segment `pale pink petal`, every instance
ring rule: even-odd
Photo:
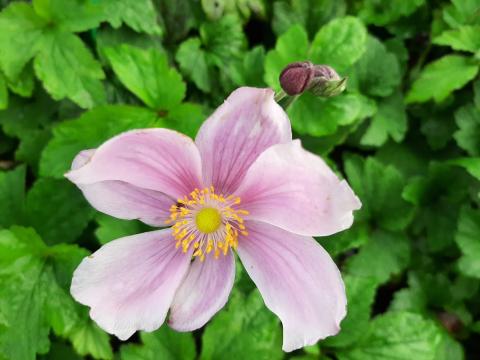
[[[175,248],[175,242],[169,229],[165,229],[126,237],[110,242],[91,255],[85,258],[74,272],[71,288],[72,295],[79,302],[90,307],[90,316],[101,328],[123,340],[127,339],[137,330],[153,331],[161,326],[164,321],[176,291],[187,272],[190,262],[191,255],[183,253]]]
[[[140,188],[125,182],[119,181],[102,181],[97,183],[87,184],[79,184],[77,185],[82,191],[85,197],[95,209],[102,212],[115,217],[128,220],[138,219],[149,225],[156,226],[165,226],[165,220],[168,219],[170,214],[169,209],[172,204],[176,203],[176,200],[162,193],[157,191]],[[77,169],[83,166],[90,160],[96,150],[92,149],[80,152],[73,161],[72,165],[72,169]]]
[[[207,255],[206,259],[202,262],[197,257],[190,267],[189,273],[176,294],[171,307],[170,317],[168,322],[171,327],[178,331],[191,331],[201,327],[226,304],[233,285],[235,274],[235,263],[233,254],[230,251],[226,256],[220,255],[219,259],[215,259],[212,254]]]
[[[234,91],[225,101],[204,123],[200,129],[195,141],[201,153],[204,183],[207,186],[213,185],[219,193],[230,194],[234,192],[249,167],[260,153],[272,145],[291,141],[291,132],[290,123],[286,114],[283,110],[274,100],[274,92],[270,89],[263,89],[243,87]]]
[[[124,182],[118,181],[104,181],[85,185],[78,185],[87,200],[93,207],[99,211],[120,219],[131,220],[137,219],[149,225],[160,227],[166,226],[165,221],[169,218],[170,214],[169,209],[171,205],[176,203],[176,200],[162,193],[152,190],[139,188]]]
[[[274,145],[263,153],[259,157],[250,168],[242,183],[235,194],[241,198],[240,207],[250,212],[247,218],[262,221],[301,235],[318,236],[329,235],[348,228],[353,224],[353,210],[360,209],[361,203],[345,180],[340,180],[321,158],[304,150],[299,141],[296,140],[287,144]]]
[[[79,168],[85,165],[92,157],[95,152],[96,149],[88,149],[82,151],[76,155],[76,156],[72,162],[71,169],[74,170]]]
[[[315,343],[319,340],[338,333],[340,323],[346,313],[346,299],[344,286],[339,270],[327,252],[312,238],[294,234],[264,223],[250,221],[245,223],[249,232],[248,236],[239,239],[238,254],[246,270],[258,288],[264,300],[267,307],[279,317],[283,326],[283,351],[290,351]]]
[[[77,185],[84,185],[96,183],[103,181],[119,181],[127,183],[136,187],[160,192],[175,198],[183,197],[198,187],[202,187],[201,178],[201,164],[199,152],[192,140],[186,136],[174,131],[166,129],[145,129],[127,132],[119,135],[109,140],[96,149],[91,157],[81,166],[71,170],[65,176]]]

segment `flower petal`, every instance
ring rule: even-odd
[[[164,321],[176,291],[188,270],[191,255],[183,253],[175,248],[175,242],[169,229],[165,229],[126,237],[110,242],[91,255],[85,258],[74,272],[71,288],[71,293],[77,301],[90,307],[90,316],[101,327],[106,331],[124,340],[128,338],[137,330],[153,331],[161,326]]]
[[[249,167],[260,153],[272,145],[291,141],[291,130],[290,123],[286,114],[283,110],[274,100],[274,92],[270,89],[263,89],[243,87],[234,91],[225,101],[204,123],[200,129],[195,141],[201,153],[204,183],[207,186],[213,185],[218,189],[217,193],[230,194],[234,192]]]
[[[260,155],[248,171],[242,183],[236,193],[241,199],[240,207],[250,212],[246,218],[265,222],[298,234],[312,236],[320,236],[332,234],[350,227],[353,221],[353,210],[361,208],[361,204],[345,180],[341,181],[337,177],[321,158],[304,150],[299,141],[296,140],[287,144],[280,144],[273,146]]]
[[[88,149],[82,151],[76,155],[76,156],[72,162],[71,169],[74,170],[79,168],[83,166],[90,161],[90,160],[95,152],[96,149]]]
[[[169,209],[171,205],[176,203],[176,200],[162,193],[152,190],[139,188],[124,182],[118,181],[103,181],[101,182],[79,186],[85,197],[92,206],[99,211],[114,217],[127,220],[132,220],[137,219],[151,226],[163,227],[170,214]]]
[[[233,254],[230,251],[226,256],[220,255],[219,259],[214,259],[212,253],[206,257],[205,261],[199,261],[198,256],[191,266],[188,275],[178,290],[172,303],[169,321],[169,325],[174,329],[178,331],[191,331],[201,327],[226,304],[234,282],[235,272],[235,263]]]
[[[279,317],[283,325],[283,351],[290,351],[315,343],[320,339],[336,334],[340,329],[339,325],[346,313],[346,300],[345,291],[340,272],[327,252],[312,238],[294,234],[264,223],[249,221],[245,223],[249,232],[249,236],[239,239],[238,254],[246,270],[259,289],[267,307]]]
[[[151,226],[165,226],[165,222],[169,217],[170,214],[169,209],[171,205],[176,203],[176,200],[162,193],[157,191],[140,188],[125,182],[119,181],[102,181],[97,183],[87,184],[78,184],[85,197],[93,207],[99,211],[118,218],[129,220],[138,219]],[[83,166],[90,160],[94,153],[95,149],[81,151],[75,158],[72,163],[72,169],[77,169]]]
[[[199,152],[192,140],[186,136],[174,131],[166,129],[145,129],[127,132],[119,135],[102,144],[82,166],[72,170],[65,176],[78,185],[83,185],[97,183],[103,181],[121,181],[139,188],[154,190],[168,195],[174,198],[182,197],[198,187],[202,187],[201,180],[201,164]]]

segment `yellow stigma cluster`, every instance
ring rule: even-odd
[[[207,254],[213,253],[215,259],[218,259],[222,252],[226,256],[230,248],[236,249],[239,235],[247,236],[248,234],[244,225],[244,221],[241,216],[249,214],[247,210],[238,209],[241,199],[233,195],[227,196],[216,194],[213,186],[202,190],[196,189],[187,196],[177,200],[177,204],[171,206],[170,211],[170,217],[167,223],[173,223],[172,229],[172,233],[176,241],[176,248],[181,247],[183,252],[187,253],[190,248],[193,247],[193,257],[200,257],[200,261],[204,261]]]

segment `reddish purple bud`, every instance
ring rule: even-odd
[[[437,314],[437,316],[441,324],[452,334],[457,333],[462,329],[463,325],[461,321],[456,315],[450,313],[444,312],[440,312],[442,313]]]
[[[304,92],[308,87],[315,73],[314,66],[310,61],[306,61],[304,62],[297,62],[289,64],[281,73],[279,78],[282,89],[290,96],[300,94]]]
[[[298,95],[306,91],[310,91],[317,96],[326,97],[335,96],[341,93],[346,88],[346,78],[342,79],[333,68],[327,65],[315,65],[308,61],[298,62],[289,64],[282,72],[280,75],[280,83],[283,90],[289,95]]]
[[[315,65],[314,68],[314,74],[315,78],[322,78],[326,80],[339,80],[341,79],[337,72],[331,67],[327,65]]]
[[[327,65],[314,65],[314,76],[311,81],[308,88],[312,93],[318,96],[326,97],[330,97],[338,95],[345,90],[347,78],[342,79],[335,70],[331,67]]]

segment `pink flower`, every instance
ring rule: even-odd
[[[353,221],[352,211],[360,208],[360,202],[346,182],[339,179],[320,158],[304,150],[298,140],[292,140],[289,118],[273,98],[273,91],[269,89],[241,88],[232,93],[228,98],[202,126],[194,142],[190,138],[172,130],[162,129],[135,130],[118,135],[94,150],[83,151],[74,160],[71,171],[66,176],[80,188],[87,199],[97,210],[121,219],[138,219],[150,225],[169,228],[126,237],[110,242],[82,261],[73,276],[71,291],[75,299],[91,308],[90,315],[102,328],[123,340],[128,338],[137,330],[153,331],[162,325],[170,308],[168,324],[177,331],[190,331],[201,327],[225,305],[235,279],[235,250],[246,270],[257,286],[268,308],[280,318],[284,331],[283,349],[289,352],[339,332],[339,325],[346,312],[345,292],[340,272],[328,254],[312,237],[329,235],[350,227]]]

